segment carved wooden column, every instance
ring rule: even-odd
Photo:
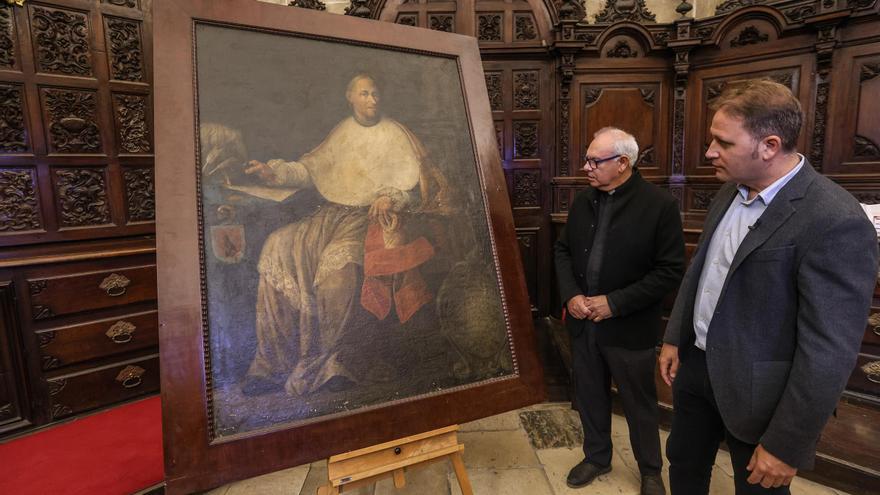
[[[567,176],[571,175],[570,164],[570,141],[571,125],[570,120],[571,110],[570,106],[571,102],[570,89],[575,67],[575,54],[583,48],[583,41],[575,40],[574,29],[578,22],[577,18],[583,15],[583,11],[577,9],[577,4],[564,12],[570,17],[560,20],[557,24],[556,41],[554,45],[560,56],[560,61],[558,69],[560,74],[558,128],[558,149],[559,165],[555,176]],[[560,10],[560,16],[564,11]],[[566,5],[573,3],[567,2]]]
[[[822,171],[825,148],[827,113],[831,83],[831,74],[833,53],[837,43],[837,26],[842,19],[847,17],[845,10],[812,17],[805,20],[806,23],[814,25],[817,30],[817,40],[815,44],[817,73],[814,117],[812,134],[810,144],[809,161],[817,170]]]
[[[683,211],[684,203],[685,169],[684,165],[685,153],[685,122],[687,107],[687,86],[690,63],[689,59],[690,53],[695,47],[700,46],[700,37],[692,33],[693,18],[683,17],[687,10],[682,12],[682,18],[675,21],[675,40],[668,42],[667,46],[674,51],[675,84],[673,98],[672,156],[669,184],[669,190],[679,203],[679,208]]]

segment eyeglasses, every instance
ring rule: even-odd
[[[591,168],[597,168],[601,163],[615,159],[619,158],[624,155],[618,154],[609,157],[596,159],[585,156],[584,159],[587,165]]]

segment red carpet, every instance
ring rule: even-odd
[[[160,483],[164,479],[162,446],[161,403],[157,396],[80,419],[5,443],[0,444],[0,494],[37,495],[54,494],[127,495]]]

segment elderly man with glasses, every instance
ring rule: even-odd
[[[638,157],[638,144],[633,136],[617,128],[604,128],[597,132],[587,151],[584,168],[590,187],[578,194],[569,211],[567,223],[555,246],[555,261],[566,325],[571,337],[573,378],[575,393],[574,404],[579,412],[584,431],[584,461],[572,468],[566,481],[570,487],[584,486],[611,469],[612,448],[611,431],[611,379],[615,382],[628,424],[633,452],[641,474],[641,494],[662,495],[665,489],[660,475],[662,464],[658,426],[657,392],[654,383],[655,349],[661,330],[661,301],[680,284],[684,269],[684,242],[678,205],[670,194],[643,179],[634,165]]]

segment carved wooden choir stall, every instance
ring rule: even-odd
[[[684,219],[688,253],[693,253],[708,204],[721,185],[703,155],[709,143],[710,103],[730,81],[765,76],[790,87],[802,102],[807,118],[797,146],[815,168],[844,187],[863,203],[880,203],[880,0],[719,0],[694,18],[694,1],[662,2],[663,12],[641,0],[446,0],[353,0],[345,14],[478,37],[485,75],[534,316],[541,322],[538,333],[551,398],[566,399],[566,340],[553,322],[560,306],[552,273],[552,246],[575,194],[588,184],[580,168],[583,153],[594,131],[611,124],[632,131],[642,147],[639,165],[643,176],[667,189],[678,199]],[[153,200],[150,0],[54,0],[27,2],[22,8],[0,4],[0,399],[0,433],[15,433],[157,390]],[[857,364],[840,405],[821,440],[815,479],[861,494],[880,489],[877,462],[880,436],[880,286]],[[658,384],[664,411],[671,411],[670,389]],[[295,1],[295,6],[323,10],[321,0]]]

